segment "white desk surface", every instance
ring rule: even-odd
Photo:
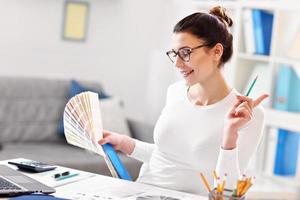
[[[104,200],[122,199],[126,200],[135,199],[139,196],[152,195],[152,196],[161,195],[175,198],[180,199],[201,200],[208,199],[206,197],[165,189],[153,186],[135,182],[127,181],[110,177],[95,174],[78,170],[58,166],[55,170],[50,171],[41,173],[22,173],[32,178],[49,186],[54,187],[56,191],[53,195],[58,197],[81,200],[82,199],[87,200],[106,199]],[[53,177],[54,174],[64,172],[64,171],[79,172],[78,176],[66,179],[60,181],[56,181]],[[14,169],[18,169],[14,165],[9,165],[7,160],[3,161],[0,161],[0,164],[4,164]],[[20,160],[24,160],[23,158],[11,159],[15,161]]]
[[[205,196],[201,196],[160,188],[153,186],[148,185],[135,182],[131,182],[122,180],[99,175],[92,177],[79,181],[75,183],[69,184],[56,188],[57,192],[56,191],[55,196],[81,200],[81,199],[94,200],[99,199],[103,200],[112,199],[118,199],[135,200],[139,196],[155,195],[159,195],[171,197],[183,200],[192,200],[196,199],[200,200],[209,199]],[[296,192],[293,188],[281,186],[277,186],[265,180],[257,181],[253,187],[247,194],[247,200],[300,200],[300,199]],[[152,200],[156,200],[155,198]]]
[[[106,199],[123,199],[128,200],[135,199],[139,196],[154,195],[160,195],[177,198],[178,199],[197,199],[199,200],[208,198],[206,197],[170,190],[157,187],[140,183],[127,181],[82,171],[59,166],[57,169],[51,171],[40,173],[23,173],[30,177],[56,189],[54,196],[80,200],[83,199],[87,200]],[[271,181],[267,180],[261,180],[258,178],[254,185],[249,191],[247,195],[247,200],[252,200],[256,199],[263,200],[299,200],[300,198],[297,194],[296,188],[275,184]],[[52,176],[56,173],[65,171],[79,172],[79,176],[74,177],[59,181],[55,181]],[[0,164],[7,164],[7,160],[5,161],[0,161]],[[16,166],[8,165],[15,169],[16,169]],[[18,158],[18,160],[23,158]]]
[[[201,196],[170,190],[157,187],[140,183],[122,180],[99,175],[93,177],[70,184],[56,188],[55,196],[68,198],[73,199],[82,199],[87,200],[102,199],[100,200],[114,199],[135,200],[139,197],[152,196],[164,196],[171,197],[175,199],[205,200],[207,200],[207,196]],[[150,198],[153,199],[161,199],[159,198]]]

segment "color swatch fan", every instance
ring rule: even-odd
[[[103,129],[101,121],[101,113],[100,113],[98,96],[96,93],[88,92],[84,92],[72,98],[67,104],[65,108],[64,115],[64,126],[65,136],[68,143],[77,146],[94,152],[103,156],[105,156],[103,150],[97,141],[99,141],[103,137],[102,132]]]
[[[98,142],[103,136],[103,130],[101,114],[100,109],[100,105],[97,93],[89,92],[84,92],[77,95],[70,99],[65,108],[64,113],[64,130],[66,139],[68,143],[93,152],[97,153],[103,157],[113,177],[122,178],[122,179],[131,180],[131,178],[128,173],[111,144],[99,145]]]

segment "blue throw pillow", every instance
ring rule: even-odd
[[[79,84],[76,80],[72,80],[71,83],[70,90],[70,94],[69,99],[70,99],[76,95],[83,92],[88,91],[89,91],[93,92],[98,93],[99,97],[99,99],[103,99],[111,97],[109,96],[108,95],[103,92],[105,91],[98,91],[94,89],[90,88],[86,88]]]
[[[72,98],[73,97],[78,94],[86,91],[90,91],[93,92],[98,93],[100,99],[111,98],[103,91],[98,91],[94,89],[90,88],[83,87],[82,85],[75,80],[72,80],[70,86],[70,93],[68,99],[68,100]],[[59,123],[58,132],[59,134],[63,136],[64,134],[64,129],[63,120],[63,116]]]

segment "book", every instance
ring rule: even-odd
[[[102,156],[104,159],[113,177],[119,178],[127,180],[132,180],[125,167],[119,158],[118,155],[114,149],[111,144],[100,145],[98,142],[103,136],[103,128],[99,101],[97,93],[91,92],[84,92],[77,95],[70,99],[66,105],[64,112],[63,118],[64,122],[64,130],[66,139],[69,144],[91,151]]]
[[[254,31],[254,27],[252,15],[252,9],[245,9],[243,12],[243,24],[245,47],[245,52],[250,54],[254,54],[255,52],[255,42]]]
[[[272,33],[273,25],[273,13],[263,10],[257,9],[253,9],[252,14],[253,20],[253,24],[255,43],[255,53],[258,54],[265,55],[269,55],[270,53],[270,49]]]
[[[287,65],[281,65],[279,69],[277,78],[276,83],[274,107],[279,110],[283,110],[293,112],[300,112],[300,96],[299,92],[300,86],[300,80],[296,73],[291,66]],[[279,129],[278,132],[278,136],[276,148],[276,154],[274,168],[274,174],[278,175],[291,176],[295,176],[297,171],[298,153],[300,137],[300,133],[294,132],[289,130]]]
[[[267,133],[267,142],[265,154],[266,156],[264,162],[264,170],[267,175],[273,175],[274,173],[275,160],[276,154],[276,150],[278,138],[278,129],[276,128],[270,128]]]

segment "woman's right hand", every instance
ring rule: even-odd
[[[119,150],[124,153],[128,155],[131,155],[135,147],[135,141],[130,137],[129,136],[116,133],[104,130],[103,131],[103,138],[97,142],[101,145],[108,143],[109,143],[113,146],[115,150]]]

